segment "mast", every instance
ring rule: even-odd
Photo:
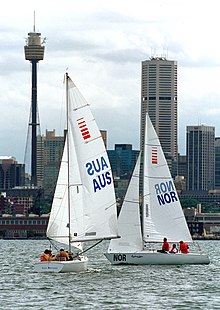
[[[71,210],[70,205],[70,181],[69,164],[69,158],[70,160],[69,151],[70,148],[69,143],[69,119],[68,121],[69,115],[69,103],[68,86],[68,81],[69,77],[67,71],[65,75],[66,89],[66,110],[67,128],[66,140],[67,144],[67,158],[68,176],[68,229],[69,247],[69,252],[71,252],[71,233],[70,224],[71,220],[70,213]]]

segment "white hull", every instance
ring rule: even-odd
[[[176,254],[152,252],[153,251],[139,251],[141,252],[129,253],[105,253],[106,258],[114,265],[123,265],[121,264],[128,265],[172,265],[193,264],[209,264],[210,261],[207,255],[203,254],[196,253],[182,254],[180,253]]]
[[[75,272],[86,271],[87,269],[88,258],[85,256],[80,256],[80,260],[78,259],[77,259],[70,261],[51,261],[39,262],[35,263],[34,267],[34,271],[37,272],[53,272],[57,273],[62,272],[62,273],[67,272]]]

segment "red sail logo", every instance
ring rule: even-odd
[[[78,125],[82,135],[83,139],[86,140],[90,138],[91,137],[90,133],[88,129],[88,127],[83,117],[78,119],[77,118]]]
[[[152,164],[158,164],[158,162],[157,149],[158,148],[154,147],[153,146],[151,154],[152,156]]]

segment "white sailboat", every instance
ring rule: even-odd
[[[106,239],[117,238],[118,234],[117,227],[117,221],[116,204],[112,174],[110,165],[105,146],[100,132],[95,121],[88,104],[68,75],[66,73],[66,91],[67,113],[67,132],[63,155],[53,201],[47,231],[47,237],[57,242],[68,245],[70,251],[72,246],[78,249],[81,253],[77,258],[71,261],[59,261],[37,262],[34,267],[35,271],[40,272],[61,272],[82,271],[87,269],[88,258],[83,253],[82,246],[83,242],[90,241],[98,241]]]
[[[180,253],[175,254],[167,253],[160,253],[155,249],[151,249],[156,244],[161,243],[164,237],[168,238],[168,242],[177,243],[181,240],[191,244],[192,239],[186,222],[178,196],[161,146],[158,137],[149,117],[147,113],[146,118],[145,138],[143,167],[144,174],[142,207],[140,212],[139,189],[140,155],[137,162],[119,215],[118,222],[120,239],[110,241],[108,250],[105,255],[112,264],[141,264],[145,265],[152,264],[207,264],[210,262],[208,256],[199,252],[186,254]]]

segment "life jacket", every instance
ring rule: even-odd
[[[40,260],[43,261],[48,261],[49,259],[49,255],[44,253],[40,256]]]
[[[166,241],[163,243],[162,250],[170,252],[169,251],[169,247],[170,249],[169,243]]]
[[[182,243],[181,245],[180,243],[180,249],[181,253],[188,254],[189,253],[188,248],[189,248],[187,244],[186,243]]]

